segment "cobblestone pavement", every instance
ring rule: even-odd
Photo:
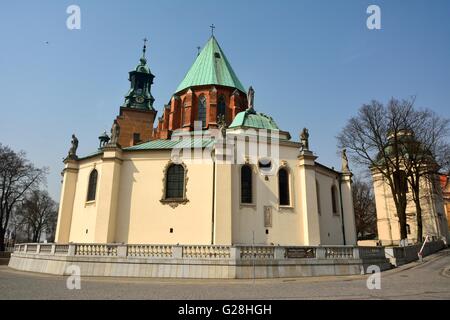
[[[183,300],[188,299],[421,299],[450,299],[450,248],[425,258],[423,263],[416,262],[381,273],[381,289],[369,290],[366,284],[368,276],[324,277],[285,279],[251,280],[199,280],[120,278],[100,278],[86,277],[81,279],[81,290],[69,290],[66,286],[67,277],[29,273],[16,271],[5,266],[0,266],[0,299],[179,299]]]

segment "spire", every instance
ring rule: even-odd
[[[207,85],[217,85],[229,87],[237,89],[245,94],[246,91],[232,68],[225,55],[214,36],[212,36],[208,41],[197,57],[194,63],[178,87],[175,92],[176,93],[191,87]]]
[[[142,56],[140,60],[142,65],[145,65],[147,61],[146,58],[146,51],[147,47],[146,45],[148,41],[149,40],[145,37],[143,40],[144,44],[143,46],[143,50],[141,51],[143,51]]]

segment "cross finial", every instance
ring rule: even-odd
[[[146,49],[147,47],[146,45],[148,41],[148,40],[146,37],[142,40],[144,41],[143,52],[143,58],[145,58]]]
[[[200,51],[201,47],[199,46],[197,46],[197,52],[198,50],[197,55],[197,57],[200,53]]]
[[[211,33],[213,37],[214,35],[214,29],[216,28],[214,24],[213,23],[210,27],[211,29]]]

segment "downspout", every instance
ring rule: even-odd
[[[214,154],[214,150],[212,153],[213,167],[212,179],[213,183],[212,198],[212,220],[211,239],[211,245],[215,244],[214,243],[214,231],[215,225],[214,227],[215,221],[214,217],[215,215],[215,181],[216,163]]]
[[[340,173],[339,175],[339,192],[340,200],[341,218],[342,227],[343,241],[344,245],[346,245],[345,229],[344,220],[344,214],[342,196],[342,191],[341,184],[342,182],[341,177],[342,177]]]

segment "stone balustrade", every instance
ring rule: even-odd
[[[14,253],[19,254],[25,253],[29,254],[46,255],[90,256],[107,257],[162,258],[205,259],[238,259],[246,260],[250,259],[261,260],[298,259],[358,259],[359,256],[357,247],[351,246],[319,246],[315,247],[293,246],[286,247],[282,246],[262,246],[258,245],[252,246],[245,245],[229,246],[203,245],[144,245],[108,244],[69,244],[65,245],[57,244],[17,244],[14,248]]]
[[[161,245],[139,244],[40,244],[32,243],[28,244],[16,244],[9,263],[10,268],[19,270],[63,275],[68,273],[67,268],[72,265],[80,266],[82,276],[122,276],[170,278],[270,278],[342,275],[357,275],[370,266],[376,265],[385,270],[412,260],[417,260],[417,254],[420,249],[419,245],[404,247],[368,247],[346,246],[280,246],[246,245],[223,246],[217,245]],[[445,244],[435,241],[426,244],[423,257],[443,248]]]

